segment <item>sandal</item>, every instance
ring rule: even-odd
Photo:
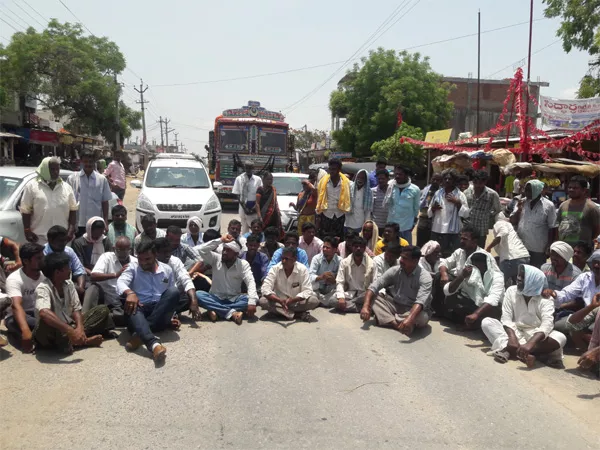
[[[495,360],[496,361],[503,364],[509,361],[510,356],[509,352],[500,350],[499,350],[493,353],[493,355]]]

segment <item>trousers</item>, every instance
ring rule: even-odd
[[[286,311],[278,302],[269,301],[266,297],[260,297],[259,304],[263,310],[282,316],[288,320],[290,320],[294,318],[295,313],[303,312],[313,310],[319,306],[319,299],[314,295],[312,295],[308,298],[290,305]]]
[[[502,324],[499,320],[488,317],[483,319],[481,326],[482,330],[492,345],[492,351],[504,350],[507,346],[509,340],[508,335]],[[555,330],[553,330],[547,337],[558,342],[561,350],[565,346],[567,339],[565,335]],[[530,340],[534,333],[530,333],[525,331],[517,330],[515,333],[521,345],[525,344]]]
[[[365,296],[366,292],[354,291],[349,292],[345,292],[345,296],[346,306],[344,312],[349,313],[359,313],[364,303]],[[337,307],[338,301],[337,296],[333,296],[332,301],[331,307]]]
[[[5,325],[9,333],[16,334],[20,339],[21,335],[21,330],[14,316],[15,315],[5,318]],[[33,311],[26,311],[25,316],[27,324],[32,331],[35,327],[36,323],[35,314]]]
[[[407,241],[409,245],[412,245],[412,230],[407,230],[403,231],[400,231],[400,232],[399,236]]]
[[[240,221],[242,225],[241,229],[241,233],[242,235],[250,231],[251,222],[258,217],[256,213],[247,215],[241,206],[239,208]]]
[[[337,304],[337,300],[335,288],[330,291],[331,292],[326,293],[322,293],[315,290],[315,294],[320,303],[320,306],[327,308],[334,308]]]
[[[158,302],[152,303],[140,304],[132,315],[125,315],[127,322],[127,327],[130,333],[138,335],[149,351],[152,351],[152,346],[160,341],[153,333],[162,331],[166,329],[170,326],[172,318],[180,302],[180,295],[178,289],[174,287],[169,287],[161,296]]]
[[[384,326],[396,322],[400,323],[407,318],[410,313],[412,306],[396,304],[390,296],[378,295],[373,305],[373,311],[379,325]],[[414,325],[418,328],[426,326],[430,319],[430,315],[427,311],[423,309],[418,314]]]
[[[110,304],[106,304],[106,300],[105,294],[101,286],[96,283],[92,284],[86,289],[82,305],[82,312],[85,313],[100,304],[105,304],[109,308],[114,324],[119,327],[126,326],[125,314],[122,305]]]
[[[229,300],[220,298],[213,294],[207,292],[201,291],[196,293],[196,296],[198,300],[198,304],[209,311],[214,311],[220,318],[229,320],[234,312],[240,311],[242,312],[247,310],[248,304],[248,297],[246,294],[242,294]]]
[[[460,238],[459,234],[444,234],[438,233],[431,231],[431,240],[437,241],[440,244],[442,257],[446,258],[450,256],[459,246],[460,242]]]

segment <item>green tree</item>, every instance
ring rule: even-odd
[[[452,103],[448,101],[451,85],[442,82],[441,76],[431,70],[428,58],[423,58],[419,53],[398,52],[381,49],[370,52],[369,58],[363,58],[361,64],[356,64],[339,83],[338,89],[330,95],[330,108],[333,114],[346,119],[342,129],[332,134],[341,151],[351,152],[356,156],[370,156],[373,143],[387,138],[395,134],[398,112],[402,114],[404,121],[426,132],[446,128],[452,113]]]
[[[393,135],[385,139],[376,142],[372,144],[371,149],[374,154],[377,158],[382,157],[393,163],[401,163],[415,169],[422,167],[424,160],[424,152],[421,146],[417,146],[410,144],[401,142],[401,137],[409,137],[418,140],[423,140],[424,136],[423,131],[419,128],[408,125],[406,122],[403,122]]]
[[[547,5],[545,12],[546,17],[554,18],[559,17],[563,20],[556,34],[562,39],[564,51],[569,52],[574,48],[588,52],[594,59],[590,66],[589,72],[582,79],[578,93],[578,98],[588,98],[600,94],[600,0],[542,0]]]
[[[52,111],[55,116],[62,118],[66,126],[76,132],[94,135],[101,134],[109,141],[114,142],[116,126],[116,99],[120,88],[114,78],[125,69],[125,59],[116,44],[104,37],[86,36],[80,24],[60,23],[53,19],[41,33],[30,27],[26,32],[15,33],[7,46],[0,48],[0,85],[4,90],[32,97]],[[138,115],[122,103],[120,108],[122,132],[125,137],[131,134],[131,130],[140,128]]]
[[[312,144],[316,143],[320,143],[325,140],[327,136],[327,132],[320,130],[309,130],[302,128],[292,130],[295,137],[295,148],[305,150],[310,149]]]

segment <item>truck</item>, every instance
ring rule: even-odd
[[[236,203],[236,197],[232,194],[232,190],[235,178],[243,172],[245,163],[250,162],[254,163],[256,173],[260,175],[265,172],[283,172],[290,171],[293,163],[294,139],[285,120],[284,115],[279,112],[269,111],[261,106],[260,102],[250,100],[247,105],[237,109],[224,110],[222,114],[216,117],[213,130],[209,132],[209,145],[205,147],[208,153],[209,165],[209,174],[213,183],[214,190],[222,203]]]

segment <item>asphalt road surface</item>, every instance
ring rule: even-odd
[[[167,332],[160,335],[168,349],[166,365],[156,368],[145,348],[128,355],[123,347],[129,336],[124,331],[118,340],[105,342],[101,348],[85,349],[63,358],[49,352],[25,356],[11,346],[0,350],[0,405],[1,417],[0,448],[104,449],[275,448],[483,448],[488,449],[511,448],[600,448],[600,383],[577,372],[575,356],[565,357],[566,370],[554,370],[540,364],[530,371],[516,361],[501,366],[484,353],[490,348],[479,333],[462,334],[436,321],[409,339],[396,332],[361,323],[358,315],[340,315],[318,308],[314,323],[276,322],[258,312],[259,320],[238,326],[230,322],[207,323],[185,320],[180,333]]]

